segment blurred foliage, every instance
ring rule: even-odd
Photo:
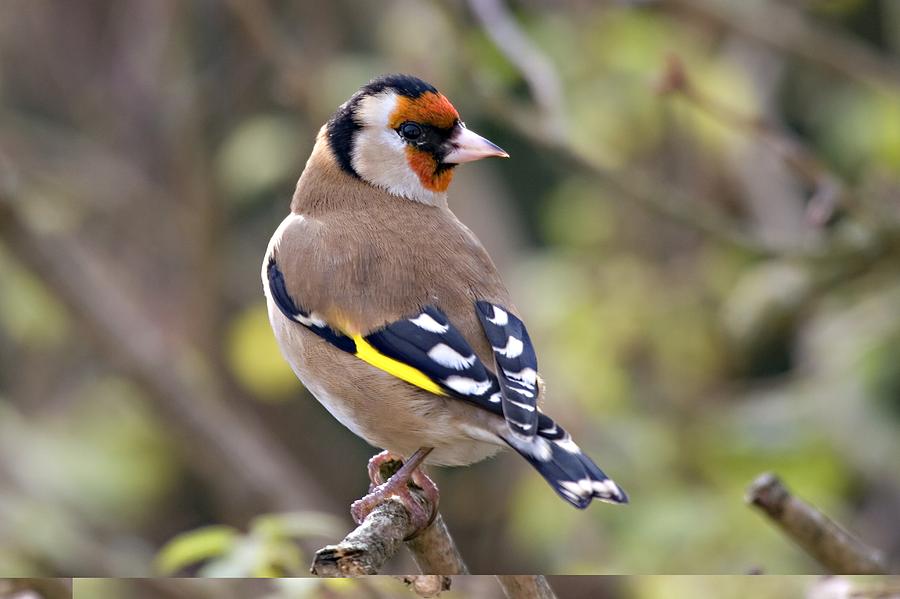
[[[372,576],[358,579],[283,578],[272,580],[173,579],[139,580],[80,579],[75,581],[74,598],[109,599],[156,599],[163,597],[174,599],[310,599],[366,598],[373,599],[405,599],[413,595],[398,579],[388,576]],[[452,589],[439,595],[446,599],[501,599],[503,595],[492,577],[456,577]]]
[[[331,541],[350,528],[347,506],[366,489],[365,460],[374,451],[341,427],[303,391],[272,340],[259,281],[260,258],[281,218],[321,123],[360,85],[380,72],[413,72],[434,83],[453,100],[469,126],[509,149],[512,159],[460,168],[449,201],[495,256],[536,344],[549,391],[547,408],[631,495],[631,506],[572,511],[515,455],[437,474],[443,513],[473,572],[626,573],[811,572],[816,566],[742,502],[745,487],[759,471],[776,470],[792,489],[897,561],[900,557],[900,433],[900,262],[897,249],[900,209],[900,13],[894,0],[757,3],[719,2],[713,19],[690,0],[642,2],[515,1],[511,14],[555,70],[565,102],[559,135],[573,151],[610,171],[599,177],[570,164],[558,147],[523,136],[515,118],[530,101],[529,85],[461,1],[185,3],[126,0],[113,4],[11,0],[0,4],[0,202],[10,202],[40,234],[68,240],[149,316],[162,339],[184,339],[210,359],[201,367],[174,359],[165,370],[199,369],[223,383],[225,404],[248,410],[237,422],[256,425],[311,474],[302,484],[331,499],[331,505],[260,506],[265,489],[247,489],[243,470],[214,452],[191,419],[172,409],[132,365],[54,291],[54,275],[24,254],[0,219],[0,574],[146,576],[159,569],[231,576],[302,572],[309,557],[309,535],[326,531],[284,510],[332,510]],[[746,123],[769,122],[778,140],[799,144],[847,189],[826,225],[811,224],[807,211],[813,192],[773,142]],[[628,586],[628,597],[741,596],[740,582],[640,577]],[[732,8],[772,21],[784,9],[849,53],[836,56],[830,44],[803,51],[804,35],[746,35],[754,20],[733,17]],[[284,581],[270,597],[360,596],[360,582]],[[680,93],[658,94],[659,77],[674,54],[706,102],[726,107],[731,119]],[[126,582],[79,581],[94,599],[136,598]],[[758,597],[797,596],[805,582],[771,583]],[[657,208],[622,191],[653,181]],[[698,225],[709,211],[722,217],[723,235]],[[131,339],[138,350],[159,340],[138,330]],[[223,429],[223,442],[247,445]],[[736,242],[739,233],[765,246]],[[540,119],[526,109],[526,127]]]
[[[268,313],[264,304],[254,304],[235,316],[231,323],[227,338],[228,359],[229,365],[238,381],[242,384],[260,400],[281,400],[289,398],[301,388],[299,382],[288,364],[282,357],[277,344],[269,328]]]
[[[334,538],[342,533],[342,521],[327,514],[297,512],[284,514],[271,514],[255,518],[250,524],[249,531],[243,535],[232,527],[220,525],[208,526],[178,535],[162,548],[157,559],[156,570],[163,575],[170,576],[200,562],[206,562],[197,574],[208,577],[272,577],[301,575],[306,573],[310,557],[304,555],[295,541],[310,536]]]
[[[713,597],[720,599],[743,599],[749,597],[769,599],[854,599],[877,598],[888,599],[896,596],[900,580],[896,577],[833,576],[829,577],[803,576],[643,576],[625,577],[552,576],[547,578],[557,595],[566,599],[633,599]],[[414,596],[398,580],[387,576],[375,576],[362,579],[333,579],[223,580],[198,579],[136,580],[81,579],[74,582],[74,599],[156,599],[160,597],[175,599],[245,599],[251,597],[261,599],[316,599],[349,598],[390,599]],[[493,576],[453,576],[450,590],[439,596],[448,599],[501,599],[503,595]]]

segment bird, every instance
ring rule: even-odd
[[[432,521],[439,497],[437,488],[419,466],[466,466],[510,448],[522,456],[566,502],[584,509],[595,499],[616,504],[628,503],[628,497],[543,409],[545,385],[538,372],[535,348],[499,272],[478,238],[449,209],[447,195],[457,165],[491,157],[509,157],[500,147],[466,127],[454,105],[432,85],[413,75],[393,74],[375,78],[356,91],[321,128],[293,194],[289,212],[268,243],[261,271],[270,322],[283,356],[308,391],[344,426],[382,452],[369,460],[370,492],[350,507],[358,524],[380,502],[392,497],[404,502],[417,529]],[[410,482],[422,489],[432,506],[430,512],[409,496]],[[405,463],[385,481],[378,473],[388,459]]]

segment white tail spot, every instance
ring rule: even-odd
[[[507,325],[509,320],[507,312],[500,308],[492,304],[492,306],[494,313],[493,318],[486,319],[493,324],[497,325],[502,327]]]
[[[515,337],[511,335],[508,338],[506,346],[502,348],[493,347],[494,351],[499,354],[511,359],[519,356],[523,353],[524,346],[523,342]]]

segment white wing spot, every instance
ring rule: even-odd
[[[556,434],[558,429],[557,428],[555,424],[551,427],[551,428],[538,430],[540,433],[550,435]]]
[[[502,397],[500,392],[496,392],[489,397],[489,401],[493,403],[497,403],[501,402]]]
[[[519,356],[523,353],[524,346],[523,342],[514,336],[510,335],[508,338],[506,346],[502,348],[493,347],[494,351],[511,359]]]
[[[306,326],[311,326],[320,328],[327,327],[327,322],[314,312],[313,312],[306,316],[299,314],[294,315],[294,320]]]
[[[433,347],[429,351],[427,355],[435,362],[445,367],[457,370],[462,370],[470,366],[475,362],[476,358],[474,354],[467,357],[464,356],[449,346],[443,343],[439,343]]]
[[[568,436],[561,439],[553,441],[561,448],[570,453],[575,454],[581,453],[580,449],[570,436]]]
[[[500,308],[492,304],[494,314],[493,318],[488,318],[487,320],[492,323],[498,326],[506,326],[509,320],[507,312]]]
[[[409,319],[410,322],[427,331],[441,334],[446,333],[449,329],[449,325],[444,325],[439,323],[432,317],[426,313],[422,313],[417,317],[413,319]]]
[[[447,378],[443,383],[460,394],[467,395],[481,395],[491,388],[491,380],[477,381],[468,377],[454,375]]]

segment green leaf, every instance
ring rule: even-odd
[[[237,530],[229,526],[221,525],[213,525],[180,534],[167,543],[160,551],[156,560],[156,570],[163,575],[170,575],[192,564],[225,554],[233,548],[240,535]]]

